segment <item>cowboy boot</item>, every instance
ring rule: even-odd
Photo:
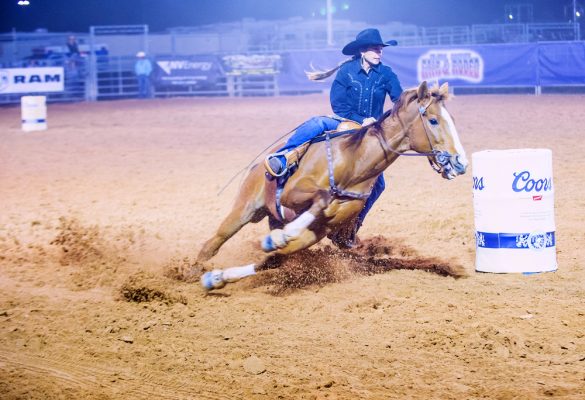
[[[267,172],[274,177],[282,177],[290,170],[291,166],[298,164],[298,163],[307,150],[311,142],[306,142],[295,148],[287,151],[282,151],[270,154],[267,155],[264,161],[264,165]]]
[[[286,157],[285,159],[281,153],[276,153],[272,154],[269,154],[266,158],[264,162],[265,168],[270,175],[274,177],[280,177],[284,175],[287,169],[286,164]],[[284,158],[284,160],[280,159]]]

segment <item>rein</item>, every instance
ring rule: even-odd
[[[388,149],[391,152],[400,156],[414,156],[435,157],[439,156],[442,152],[434,149],[430,138],[426,124],[423,117],[426,113],[426,111],[432,102],[432,98],[426,105],[419,107],[419,117],[420,117],[431,148],[431,152],[427,152],[419,153],[420,152],[408,153],[404,152],[402,153],[397,151],[389,146],[387,141],[382,134],[378,137],[385,152],[386,153]],[[397,117],[402,129],[400,133],[404,133],[406,131],[406,127],[398,115]]]
[[[414,156],[433,157],[438,165],[443,166],[449,163],[450,153],[434,150],[426,124],[423,118],[432,102],[431,98],[428,103],[424,106],[419,107],[419,116],[423,125],[425,132],[431,148],[431,152],[420,153],[416,152],[412,153],[400,152],[390,147],[386,139],[383,135],[376,135],[380,141],[380,144],[384,152],[384,156],[387,161],[387,153],[391,152],[399,156]],[[365,193],[353,192],[342,189],[337,186],[334,179],[333,162],[333,158],[331,148],[331,135],[327,130],[325,137],[329,178],[330,192],[339,197],[344,197],[361,200],[366,199],[370,196],[372,191]],[[434,171],[441,173],[441,167],[437,167],[429,158],[429,162]],[[402,127],[401,134],[407,130],[399,116],[398,119]],[[351,133],[349,131],[342,133]]]

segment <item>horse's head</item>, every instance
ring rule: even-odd
[[[463,147],[459,139],[453,118],[443,104],[449,98],[448,84],[444,83],[440,88],[436,86],[429,90],[426,82],[422,82],[417,89],[412,89],[407,96],[405,108],[416,115],[406,131],[410,142],[410,149],[420,153],[429,153],[428,158],[431,166],[445,178],[450,179],[465,173],[468,163]]]

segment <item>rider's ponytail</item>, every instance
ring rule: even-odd
[[[330,76],[334,73],[343,65],[348,62],[355,60],[358,56],[359,55],[356,55],[338,64],[335,68],[325,71],[308,71],[310,72],[305,71],[305,73],[309,80],[315,81],[322,80]]]

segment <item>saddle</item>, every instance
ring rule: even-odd
[[[362,125],[350,120],[344,120],[338,126],[336,130],[322,133],[311,140],[306,142],[295,148],[286,152],[283,154],[286,160],[286,169],[287,173],[282,176],[276,176],[272,170],[268,162],[268,158],[265,159],[264,164],[266,169],[265,194],[265,204],[274,218],[281,222],[285,222],[292,221],[296,216],[295,211],[281,205],[280,196],[285,184],[289,177],[297,170],[299,162],[306,152],[311,144],[317,142],[325,140],[325,135],[327,132],[331,136],[338,136],[361,129]]]

